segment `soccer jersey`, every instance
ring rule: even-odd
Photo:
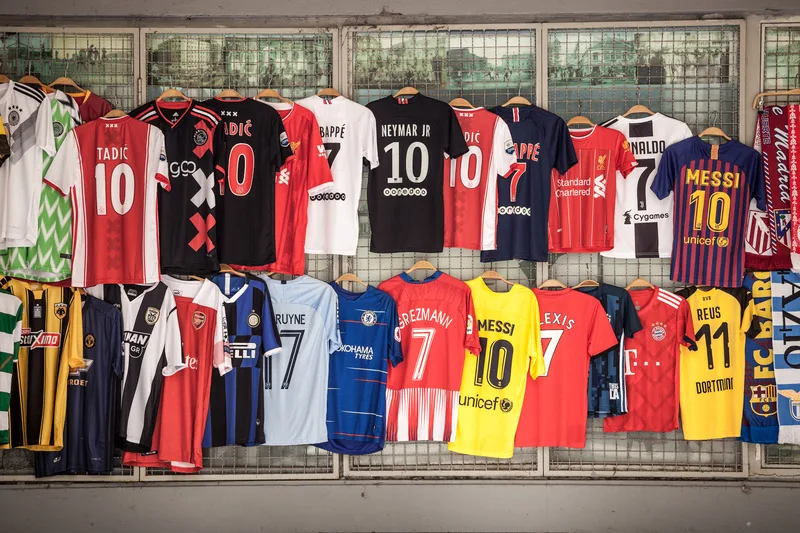
[[[588,395],[588,415],[596,419],[628,412],[627,404],[626,383],[623,356],[628,339],[643,328],[628,292],[621,288],[606,284],[601,284],[596,287],[589,286],[578,289],[579,291],[592,296],[599,300],[606,312],[618,343],[606,352],[591,358],[589,372]]]
[[[760,154],[765,187],[765,211],[758,209],[755,201],[751,200],[748,213],[745,246],[745,266],[752,269],[765,270],[792,269],[791,250],[791,189],[792,161],[796,150],[790,150],[789,106],[766,106],[758,115],[755,134],[754,147]]]
[[[387,441],[439,441],[450,442],[456,437],[459,398],[466,351],[476,355],[482,353],[471,292],[466,284],[439,270],[424,280],[416,281],[406,273],[401,273],[380,284],[378,288],[388,293],[395,300],[398,310],[403,362],[389,369],[387,388]]]
[[[158,185],[169,190],[169,182],[163,135],[158,129],[127,116],[110,119],[103,118],[76,128],[69,132],[48,171],[45,180],[63,195],[71,194],[73,211],[73,250],[72,285],[78,287],[86,287],[106,283],[151,283],[160,280],[158,240],[158,217],[156,196]]]
[[[219,214],[217,218],[218,258],[221,263],[257,267],[275,261],[275,194],[276,172],[293,154],[279,114],[272,107],[251,99],[219,99],[215,98],[202,103],[222,117],[226,141],[224,160],[225,179],[219,185],[217,202]]]
[[[771,276],[772,310],[772,326],[775,378],[777,389],[777,403],[779,427],[778,443],[800,445],[800,362],[798,358],[800,331],[798,316],[800,316],[800,274],[793,272],[773,272]]]
[[[568,288],[554,291],[533,289],[539,305],[540,329],[544,358],[545,371],[535,380],[528,376],[521,416],[515,439],[515,446],[561,446],[582,449],[585,445],[587,413],[587,392],[589,361],[592,355],[602,354],[618,342],[603,308],[598,299]]]
[[[66,93],[75,100],[79,107],[81,121],[84,123],[96,120],[104,116],[114,108],[107,100],[88,90],[76,93]]]
[[[624,341],[624,363],[628,413],[605,418],[603,427],[605,432],[630,432],[634,431],[671,432],[679,428],[679,376],[680,346],[694,348],[694,327],[688,302],[683,298],[660,288],[630,290],[630,295],[643,329]]]
[[[566,124],[559,116],[533,105],[520,107],[496,107],[491,110],[502,118],[509,127],[514,144],[517,161],[511,175],[498,181],[497,249],[481,252],[481,262],[490,262],[517,259],[531,261],[548,261],[548,237],[547,233],[551,192],[551,173],[554,169],[563,175],[578,161]]]
[[[171,291],[164,283],[160,282],[150,286],[129,284],[123,285],[108,285],[92,287],[88,292],[121,309],[123,320],[123,339],[124,371],[121,386],[121,402],[117,427],[117,446],[124,451],[143,453],[151,451],[159,406],[161,401],[164,378],[186,368],[181,346],[182,341],[175,300]]]
[[[575,130],[570,133],[579,162],[564,174],[557,172],[551,173],[551,189],[548,231],[550,251],[558,253],[574,253],[608,251],[614,246],[614,239],[617,172],[625,179],[638,164],[625,137],[617,131],[595,125],[589,130]]]
[[[265,445],[317,444],[327,441],[326,412],[329,363],[329,356],[341,346],[336,292],[328,284],[306,276],[287,281],[274,280],[265,276],[269,289],[282,346],[282,353],[265,358],[264,381]]]
[[[507,292],[493,292],[481,277],[466,282],[470,288],[475,308],[481,347],[480,355],[476,357],[469,352],[465,354],[463,375],[461,384],[455,440],[447,445],[450,451],[474,455],[499,458],[513,457],[515,435],[522,407],[528,374],[534,379],[544,373],[544,361],[539,333],[539,312],[536,298],[530,290],[516,283]]]
[[[395,98],[390,96],[369,103],[367,107],[373,112],[376,120],[379,165],[371,170],[367,189],[371,236],[370,251],[378,253],[407,252],[442,252],[444,242],[444,215],[443,182],[445,157],[457,158],[469,151],[453,109],[445,103],[419,94]]]
[[[0,447],[9,444],[9,409],[11,401],[11,394],[13,371],[18,358],[22,330],[23,308],[21,300],[5,291],[0,291]]]
[[[494,250],[497,245],[496,233],[497,225],[497,176],[506,177],[516,162],[514,147],[509,128],[500,117],[482,108],[464,109],[453,108],[470,151],[456,159],[446,159],[444,169],[445,176],[444,199],[444,246],[480,250]]]
[[[302,275],[305,270],[305,257],[304,252],[308,218],[309,197],[329,192],[333,186],[333,181],[325,147],[320,136],[319,126],[312,112],[297,104],[270,104],[281,116],[294,157],[285,162],[278,172],[275,185],[276,261],[266,267],[267,270],[289,274]]]
[[[353,455],[373,453],[384,448],[386,425],[386,385],[389,363],[395,368],[402,360],[397,311],[394,300],[387,294],[371,286],[363,293],[353,293],[342,288],[334,282],[332,286],[338,297],[340,329],[342,344],[330,357],[327,410],[327,442],[319,444],[320,448],[333,452]]]
[[[378,166],[378,158],[375,117],[366,107],[341,96],[328,99],[314,95],[296,102],[313,112],[319,124],[321,137],[325,147],[334,183],[333,188],[328,192],[311,195],[308,210],[308,223],[306,235],[305,252],[309,254],[335,254],[352,256],[356,254],[359,234],[358,208],[362,190],[362,170],[365,162],[371,170]]]
[[[264,387],[263,374],[264,360],[281,352],[281,345],[268,289],[262,280],[251,276],[241,277],[229,274],[220,274],[211,279],[222,291],[227,326],[226,331],[225,350],[231,360],[232,370],[222,375],[213,372],[211,382],[209,412],[203,442],[203,448],[233,445],[253,446],[264,443]]]
[[[765,206],[763,176],[759,154],[754,150],[734,140],[718,145],[707,144],[698,137],[693,137],[667,147],[651,188],[662,200],[675,191],[674,237],[670,276],[675,282],[720,287],[740,287],[744,276],[744,251],[745,221],[751,199],[756,199],[758,207],[763,210]]]
[[[35,453],[35,475],[41,477],[62,474],[110,474],[113,468],[116,416],[119,403],[120,382],[123,372],[122,343],[122,317],[120,311],[108,303],[89,295],[81,295],[83,336],[80,342],[80,348],[83,352],[83,367],[71,370],[68,377],[66,422],[64,432],[64,446],[60,451]]]
[[[689,302],[694,323],[697,351],[692,351],[687,347],[681,347],[680,374],[680,407],[683,433],[686,440],[702,440],[741,436],[745,370],[745,335],[755,337],[760,328],[753,320],[754,305],[750,294],[745,288],[701,288],[692,286],[677,292]]]
[[[63,445],[63,433],[66,410],[68,377],[70,370],[82,367],[83,359],[81,346],[82,328],[80,301],[73,289],[45,286],[35,290],[26,282],[2,278],[0,285],[22,301],[23,307],[21,336],[18,357],[13,370],[9,415],[10,442],[2,447],[21,447],[36,451],[58,451]]]
[[[43,152],[52,156],[56,152],[53,132],[51,108],[46,102],[45,94],[41,90],[13,81],[0,84],[0,112],[10,148],[10,155],[0,168],[0,249],[12,247],[27,247],[35,245],[38,237],[38,218],[41,192],[41,179],[43,167]]]
[[[165,377],[151,450],[156,453],[143,454],[126,452],[123,461],[125,465],[170,468],[173,472],[190,473],[199,471],[202,467],[202,442],[207,420],[210,388],[213,366],[223,374],[231,369],[230,357],[226,357],[223,346],[225,316],[222,306],[222,296],[217,286],[209,281],[182,281],[166,275],[163,280],[175,298],[183,355],[187,367],[182,371]]]
[[[162,271],[181,274],[214,272],[219,269],[217,254],[217,221],[216,204],[217,184],[225,180],[225,136],[218,114],[206,107],[193,101],[165,102],[152,101],[131,112],[132,117],[156,127],[164,134],[171,190],[159,189],[158,196],[160,258]]]
[[[672,218],[673,208],[673,199],[672,195],[660,200],[651,189],[662,155],[666,147],[692,136],[692,132],[685,123],[659,113],[635,119],[618,116],[602,125],[622,133],[628,140],[637,162],[636,167],[626,179],[618,174],[616,181],[616,198],[614,236],[614,246],[611,251],[601,252],[603,256],[617,258],[665,258],[671,256],[673,229]]]
[[[751,272],[746,275],[743,286],[752,294],[754,305],[753,322],[758,331],[754,338],[746,337],[745,350],[744,401],[741,435],[742,441],[764,444],[778,444],[779,432],[777,409],[777,390],[775,378],[772,336],[773,330],[771,291],[771,277],[769,272]]]
[[[6,250],[0,250],[0,272],[21,278],[47,282],[59,281],[70,277],[72,246],[71,229],[72,221],[70,199],[63,197],[51,187],[41,187],[38,221],[38,234],[36,245],[31,247],[10,248]],[[59,149],[68,132],[80,123],[77,106],[72,99],[60,91],[55,91],[46,95],[46,102],[51,108],[53,134],[55,151]],[[54,157],[44,151],[43,176],[48,170]]]

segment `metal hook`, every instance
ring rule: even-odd
[[[31,75],[32,62],[29,58],[28,65],[27,74],[30,75]]]
[[[717,111],[715,110],[713,111],[711,111],[711,116],[710,123],[712,127],[716,127],[717,115]]]
[[[637,105],[640,105],[640,87],[638,86],[636,86],[636,97]]]
[[[579,99],[578,102],[578,115],[582,115],[582,100]]]

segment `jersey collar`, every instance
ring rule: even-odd
[[[415,284],[419,284],[428,283],[436,280],[444,273],[440,270],[438,270],[432,274],[428,277],[422,280],[416,280],[409,275],[405,272],[401,272],[399,275],[401,279],[407,283]]]
[[[163,108],[168,109],[173,106],[177,109],[184,106],[185,102],[175,102],[180,105],[178,107],[171,102],[160,102],[156,100],[154,106],[157,112],[166,123],[170,125],[172,129],[176,128],[191,112],[194,106],[194,100],[189,101],[180,117],[174,122],[167,118],[164,112]]]

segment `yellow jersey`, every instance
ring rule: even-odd
[[[745,288],[711,288],[689,287],[676,292],[688,301],[694,326],[696,347],[681,346],[680,373],[680,409],[684,436],[688,440],[703,440],[740,436],[743,411],[746,335],[756,336],[761,328],[753,322],[754,304],[750,294]]]
[[[0,448],[21,447],[36,451],[59,451],[63,445],[63,434],[66,412],[68,377],[70,368],[77,369],[83,367],[82,306],[79,292],[75,289],[44,285],[37,289],[24,281],[2,278],[0,285],[22,301],[23,306],[21,339],[18,358],[14,363],[11,390],[9,416],[10,442]]]
[[[520,416],[528,372],[534,379],[544,373],[538,304],[533,291],[516,283],[508,292],[498,293],[488,288],[481,277],[468,281],[475,307],[481,346],[481,351],[478,357],[466,352],[458,408],[456,438],[447,446],[451,452],[498,458],[509,458],[513,456],[515,435]]]

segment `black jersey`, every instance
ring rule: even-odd
[[[169,191],[162,188],[158,190],[158,207],[161,267],[163,272],[181,274],[214,272],[218,270],[216,190],[224,178],[225,166],[225,138],[218,114],[206,107],[193,101],[165,102],[152,101],[131,112],[132,117],[157,127],[164,135],[171,187]]]
[[[421,252],[442,252],[444,242],[444,214],[443,179],[445,155],[456,158],[466,153],[468,148],[456,116],[451,107],[443,102],[418,94],[413,96],[387,97],[367,104],[376,118],[379,165],[371,170],[368,185],[368,201],[371,230],[371,251],[381,253],[416,251]]]
[[[203,103],[221,116],[224,126],[226,145],[223,166],[226,173],[218,188],[218,208],[219,262],[243,266],[262,266],[275,261],[275,186],[276,172],[293,153],[280,116],[275,109],[251,99],[220,99],[214,98]]]
[[[123,371],[122,344],[122,315],[115,307],[92,296],[84,295],[82,301],[83,336],[82,341],[84,367],[70,370],[68,381],[66,421],[64,431],[64,447],[58,452],[36,452],[35,477],[63,474],[91,473],[96,474],[110,473],[113,468],[116,411],[119,404],[119,386]]]

